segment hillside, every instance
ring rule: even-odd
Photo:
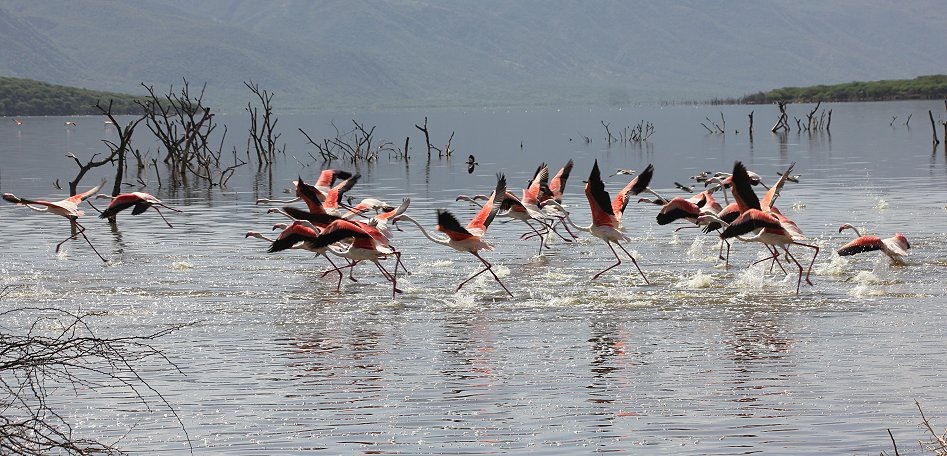
[[[95,115],[103,113],[96,106],[96,102],[107,108],[111,100],[111,112],[116,115],[142,112],[140,108],[135,102],[135,97],[129,95],[76,88],[50,84],[42,82],[19,78],[0,77],[0,116],[38,116],[61,115]]]
[[[947,11],[935,0],[892,2],[884,0],[822,2],[816,0],[761,2],[738,0],[716,5],[696,0],[671,2],[530,0],[435,1],[431,0],[292,0],[263,4],[246,0],[115,2],[104,0],[15,1],[0,5],[0,74],[107,91],[139,93],[142,81],[162,91],[186,78],[193,84],[207,83],[207,102],[238,110],[251,98],[243,82],[250,80],[275,93],[277,107],[302,109],[434,106],[483,106],[595,104],[625,105],[637,102],[735,97],[769,88],[862,80],[897,79],[942,72],[947,50],[932,44],[947,39]]]

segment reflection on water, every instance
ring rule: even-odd
[[[1,306],[41,305],[104,312],[97,325],[120,334],[149,332],[168,323],[199,322],[158,342],[185,375],[148,365],[142,371],[178,410],[199,454],[397,453],[428,454],[647,452],[666,454],[876,454],[888,448],[887,427],[906,442],[917,438],[915,397],[932,417],[947,416],[940,399],[945,383],[938,369],[945,358],[943,317],[947,167],[940,151],[930,154],[930,130],[890,126],[891,115],[923,117],[931,102],[833,105],[832,132],[772,134],[765,128],[776,108],[755,106],[756,131],[709,136],[698,124],[710,111],[701,107],[638,108],[622,111],[370,113],[361,119],[394,139],[411,133],[418,116],[430,115],[443,130],[455,130],[455,159],[427,159],[416,149],[409,164],[395,161],[359,166],[363,178],[351,194],[394,202],[411,197],[410,215],[433,228],[437,208],[449,208],[462,218],[472,216],[474,208],[453,202],[456,195],[489,191],[496,172],[504,172],[515,189],[530,179],[537,163],[577,162],[564,199],[581,225],[591,220],[581,186],[595,158],[606,171],[656,164],[655,190],[677,197],[674,185],[703,170],[727,170],[739,159],[771,181],[793,160],[801,183],[786,186],[778,204],[821,249],[810,286],[795,295],[795,274],[746,266],[764,254],[760,246],[735,244],[728,269],[717,260],[718,242],[693,230],[680,231],[654,224],[655,206],[632,204],[625,213],[630,243],[653,285],[641,284],[634,268],[618,268],[591,283],[589,277],[613,261],[600,241],[586,237],[569,244],[552,238],[543,258],[536,258],[534,241],[521,241],[522,224],[497,224],[488,235],[496,250],[485,253],[516,297],[511,299],[491,281],[474,280],[457,295],[453,286],[478,267],[452,250],[431,244],[411,227],[394,234],[409,272],[398,279],[405,292],[393,300],[383,278],[366,273],[336,292],[334,277],[320,278],[328,263],[304,251],[265,254],[265,243],[243,238],[247,230],[268,231],[276,220],[253,202],[260,197],[285,198],[296,176],[314,176],[324,164],[310,161],[303,140],[289,143],[286,161],[260,171],[244,166],[226,188],[159,185],[152,168],[144,172],[145,189],[186,213],[172,215],[173,230],[153,215],[121,215],[115,228],[88,215],[88,236],[112,263],[104,267],[83,242],[68,241],[59,257],[52,250],[63,229],[52,217],[0,203],[0,284],[22,285],[4,297]],[[0,121],[0,192],[59,199],[53,181],[69,182],[76,171],[63,154],[92,155],[109,131],[80,124],[64,131],[61,118],[42,118],[14,128]],[[185,451],[182,433],[163,411],[148,410],[123,395],[90,391],[58,397],[80,423],[76,432],[122,440],[123,448],[144,453]],[[850,239],[836,230],[845,221],[882,236],[904,231],[913,246],[906,266],[892,266],[874,254],[838,258],[832,251]],[[600,121],[628,124],[627,118],[652,121],[657,131],[647,143],[605,144]],[[285,117],[286,130],[328,128],[333,115]],[[747,115],[749,107],[720,107],[730,119]],[[627,182],[627,176],[614,176],[605,183],[613,193]],[[464,160],[471,153],[480,165],[469,175]]]

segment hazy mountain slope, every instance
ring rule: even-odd
[[[103,0],[8,2],[0,12],[0,38],[9,44],[0,51],[0,75],[24,77],[97,89],[140,92],[139,81],[165,88],[187,77],[193,84],[208,82],[208,98],[239,107],[250,98],[241,81],[252,80],[277,93],[277,105],[299,107],[344,106],[615,103],[735,96],[782,86],[912,77],[943,72],[947,51],[937,44],[947,38],[947,11],[935,0],[896,2],[882,0],[798,1],[761,2],[745,0],[720,2],[688,1],[665,2],[529,0],[387,0],[346,0],[261,2],[241,0],[111,2]]]

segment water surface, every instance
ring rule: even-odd
[[[117,231],[86,212],[89,238],[111,262],[105,267],[82,241],[70,241],[59,256],[52,249],[69,231],[65,220],[0,203],[2,283],[19,285],[2,300],[3,308],[37,305],[105,312],[94,324],[104,334],[146,334],[172,323],[197,322],[157,342],[183,374],[157,362],[142,367],[142,376],[176,408],[198,454],[295,454],[305,450],[330,454],[429,454],[642,452],[660,454],[875,454],[891,450],[886,429],[891,429],[904,451],[922,437],[915,398],[938,426],[947,420],[943,399],[945,348],[944,224],[947,218],[947,169],[943,147],[932,151],[928,108],[945,115],[937,102],[824,104],[833,111],[830,132],[770,134],[776,111],[770,106],[645,107],[587,110],[295,114],[279,118],[288,156],[263,173],[244,166],[225,188],[159,185],[152,169],[142,176],[148,190],[185,214],[167,214],[175,227],[169,230],[154,213],[120,216]],[[656,205],[630,205],[624,217],[633,250],[652,284],[646,286],[631,264],[621,265],[592,283],[588,278],[614,261],[604,243],[588,236],[570,244],[557,241],[540,257],[535,242],[518,239],[527,227],[519,222],[492,225],[488,235],[497,250],[485,253],[514,295],[512,299],[487,276],[454,293],[454,286],[479,269],[475,258],[429,242],[409,225],[394,237],[410,273],[398,279],[404,293],[392,300],[389,286],[370,265],[356,268],[357,283],[320,278],[328,263],[303,252],[265,253],[266,243],[243,237],[247,230],[267,231],[278,220],[253,202],[260,196],[284,197],[295,176],[313,179],[321,167],[297,127],[318,138],[335,135],[330,122],[346,130],[352,119],[377,128],[374,134],[398,147],[411,135],[411,161],[383,158],[374,164],[331,163],[364,175],[351,194],[396,202],[411,197],[410,215],[433,229],[436,208],[448,208],[464,220],[474,212],[455,195],[490,192],[500,171],[518,192],[541,161],[557,169],[571,157],[577,162],[565,196],[578,224],[591,220],[581,184],[596,158],[606,176],[618,168],[657,167],[652,187],[670,196],[684,195],[673,186],[702,170],[730,170],[737,159],[771,182],[792,161],[802,181],[786,186],[779,205],[820,249],[810,285],[795,294],[796,276],[746,266],[763,255],[759,246],[736,244],[728,270],[719,263],[715,238],[655,223]],[[84,159],[107,151],[101,140],[115,138],[114,131],[92,116],[66,128],[63,118],[26,118],[22,126],[0,122],[0,191],[58,200],[76,169],[67,152]],[[130,452],[186,452],[184,434],[165,406],[153,401],[151,411],[120,388],[55,392],[80,433],[115,441]],[[852,238],[836,229],[845,221],[883,237],[902,231],[912,242],[907,265],[893,265],[878,253],[841,258],[831,252]],[[607,144],[602,120],[615,132],[644,120],[654,123],[655,133],[646,143]],[[455,157],[427,161],[418,125],[427,117],[434,142],[442,147],[454,131]],[[220,116],[238,150],[243,148],[245,119],[239,113]],[[727,134],[710,134],[699,124],[724,112]],[[157,148],[140,126],[135,146],[155,156]],[[605,184],[613,193],[627,183],[627,176],[614,176]],[[802,118],[812,106],[790,105],[791,114]],[[472,153],[480,165],[470,175],[464,162]],[[92,171],[83,186],[113,173]],[[745,127],[751,110],[756,123],[752,138]],[[793,248],[805,261],[812,257],[807,249]]]

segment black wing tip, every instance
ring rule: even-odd
[[[341,170],[332,170],[333,174],[333,176],[337,179],[347,179],[352,178],[353,174],[347,171]]]

